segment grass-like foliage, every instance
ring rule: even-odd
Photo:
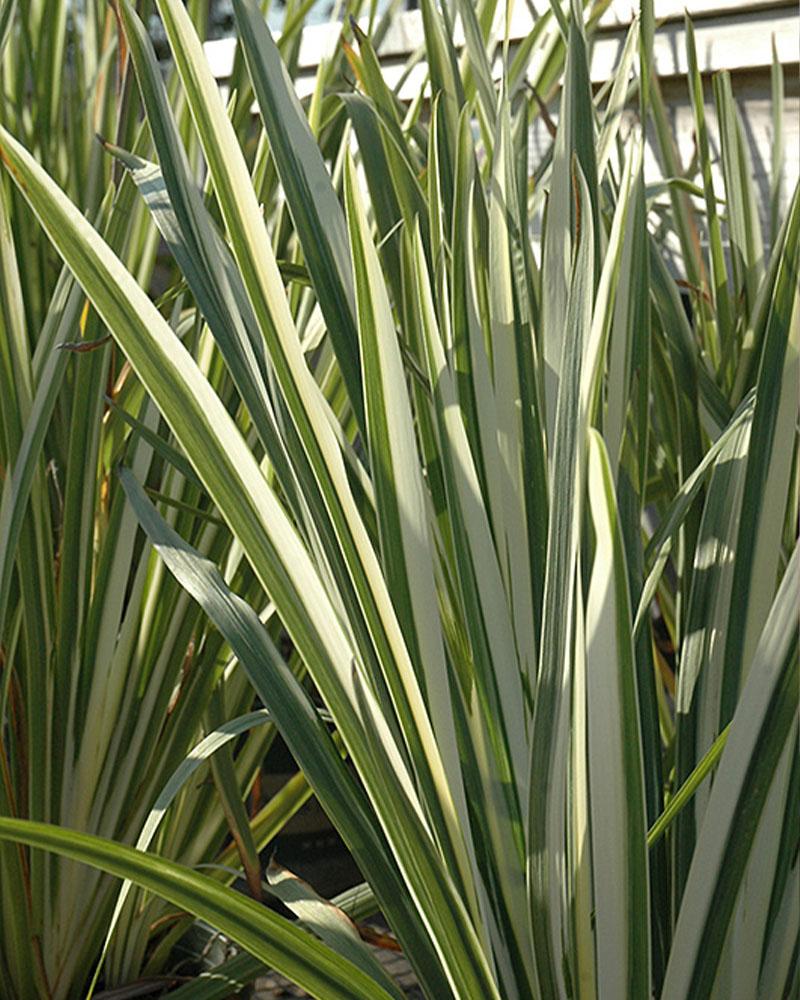
[[[58,167],[26,150],[21,128],[0,127],[3,168],[75,279],[64,295],[89,297],[93,339],[107,330],[131,367],[131,411],[154,435],[121,436],[105,465],[125,557],[91,554],[96,453],[77,465],[62,530],[87,546],[60,575],[83,601],[145,602],[155,616],[144,639],[94,613],[80,641],[124,646],[126,667],[109,654],[110,672],[140,671],[142,687],[182,619],[203,610],[241,679],[246,675],[342,837],[430,999],[640,998],[785,997],[798,983],[797,685],[798,517],[797,416],[800,369],[800,196],[780,218],[780,156],[775,159],[772,249],[765,250],[742,123],[725,73],[714,81],[723,186],[712,175],[701,79],[687,22],[689,85],[695,116],[699,185],[681,174],[652,61],[652,5],[642,2],[611,87],[592,93],[586,45],[599,11],[556,2],[515,52],[505,45],[496,0],[421,2],[430,90],[406,107],[385,83],[372,37],[353,24],[342,47],[321,67],[309,107],[299,104],[286,63],[296,65],[296,46],[274,43],[256,0],[233,0],[239,43],[231,102],[227,108],[182,0],[157,0],[177,76],[165,84],[145,26],[127,0],[118,0],[122,51],[148,126],[134,144],[135,120],[105,145],[121,180],[93,224],[53,178]],[[400,997],[340,911],[276,868],[266,873],[271,888],[301,919],[294,924],[182,864],[111,842],[135,839],[135,825],[92,825],[94,803],[84,784],[68,793],[32,765],[26,809],[2,799],[2,811],[92,832],[0,817],[0,837],[88,863],[151,891],[220,928],[254,957],[234,960],[242,978],[266,962],[323,999]],[[9,712],[18,686],[32,685],[34,724],[90,740],[112,728],[114,764],[87,748],[96,767],[133,768],[135,710],[117,727],[84,686],[69,632],[54,641],[52,680],[36,679],[37,599],[44,615],[54,602],[23,569],[42,551],[44,484],[15,536],[17,575],[9,606],[5,671],[4,739],[17,740]],[[112,229],[122,199],[127,213],[147,208],[181,272],[169,311],[142,290],[146,277]],[[528,127],[560,82],[559,119],[547,158],[528,164]],[[90,361],[75,378],[95,403],[73,433],[97,439],[105,368]],[[643,177],[643,122],[650,122],[666,181],[651,187]],[[55,355],[42,347],[15,381],[33,399]],[[4,847],[3,864],[38,859],[29,879],[46,901],[52,861]],[[8,936],[0,969],[7,977],[23,940]],[[17,479],[16,450],[8,446],[5,500]],[[667,264],[665,235],[678,247],[679,276]],[[163,484],[153,497],[152,461],[157,453]],[[87,558],[106,568],[88,586]],[[453,48],[456,18],[466,44]]]
[[[230,531],[211,511],[185,459],[177,472],[164,445],[158,412],[73,277],[47,242],[23,198],[4,173],[0,185],[0,798],[0,815],[49,822],[133,844],[162,788],[201,735],[252,706],[252,689],[242,673],[231,669],[225,642],[143,541],[115,470],[121,463],[167,503],[168,520],[208,557],[226,561],[228,579],[257,602],[262,589],[231,544]],[[114,179],[115,164],[94,137],[97,131],[138,149],[148,147],[132,76],[118,89],[116,19],[104,1],[79,12],[70,4],[2,4],[0,121],[26,143],[98,228],[107,243],[143,284],[150,284],[160,235],[131,178]],[[65,859],[3,843],[0,851],[0,995],[4,999],[83,997],[103,948],[118,891],[115,881]],[[309,792],[299,779],[251,823],[242,804],[276,730],[263,723],[213,757],[211,775],[182,788],[159,830],[158,849],[187,863],[247,864],[250,884],[259,890],[257,851]],[[117,985],[161,972],[173,944],[192,920],[158,898],[133,893],[122,913],[103,971],[105,985]],[[200,330],[170,291],[163,304],[178,336],[194,341]],[[230,828],[237,830],[240,850],[220,850]],[[212,365],[206,370],[223,395],[231,390]]]

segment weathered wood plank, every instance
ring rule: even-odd
[[[701,72],[712,72],[723,69],[732,71],[770,66],[771,60],[771,37],[775,35],[780,60],[787,65],[800,61],[800,20],[795,2],[749,0],[733,5],[730,0],[696,0],[685,5],[696,18],[696,36]],[[656,6],[658,19],[667,19],[657,30],[654,56],[658,73],[663,76],[685,74],[683,7],[681,0],[661,0]],[[601,22],[593,52],[591,71],[594,82],[603,82],[613,71],[632,9],[639,6],[632,0],[617,0]],[[421,18],[418,11],[408,11],[396,18],[380,49],[381,58],[387,63],[387,77],[399,79],[403,68],[390,64],[406,58],[423,43]],[[335,23],[308,26],[304,31],[299,56],[301,93],[322,58],[337,44],[341,27]],[[231,72],[235,39],[221,39],[206,43],[206,51],[214,73],[220,79],[225,79]],[[511,27],[511,40],[520,40],[532,29],[533,20],[525,5],[517,4]],[[417,93],[420,80],[414,77],[408,84],[409,94]],[[416,77],[424,76],[424,66],[420,66]]]

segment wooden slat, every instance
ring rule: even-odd
[[[686,11],[695,21],[707,17],[743,17],[753,13],[774,12],[783,7],[797,9],[795,0],[654,0],[654,13],[657,21],[672,20],[682,20]],[[635,0],[613,0],[600,22],[602,27],[617,27],[630,24],[632,13],[638,11],[639,3]]]
[[[690,8],[697,16],[725,10],[725,14],[699,17],[696,22],[697,49],[701,72],[708,73],[724,69],[732,71],[768,67],[771,63],[771,40],[774,33],[780,60],[786,65],[800,61],[800,23],[796,5],[754,0],[739,4],[731,13],[731,0],[697,0]],[[417,10],[399,15],[381,48],[388,82],[392,85],[402,76],[402,68],[390,63],[406,58],[423,43],[421,19]],[[624,37],[624,26],[620,23],[625,5],[631,6],[631,0],[618,0],[610,18],[598,34],[593,50],[591,73],[594,83],[604,82],[613,72]],[[657,72],[662,76],[682,75],[686,72],[684,33],[681,14],[680,20],[669,20],[660,26],[656,34],[654,57]],[[312,76],[321,58],[329,53],[338,42],[340,26],[332,24],[308,26],[304,31],[299,62],[301,70],[298,88],[302,95],[311,86],[302,79]],[[206,42],[206,52],[217,79],[225,79],[231,72],[235,42],[233,38]],[[526,35],[533,23],[524,5],[517,3],[511,37],[517,41]],[[661,0],[656,9],[660,17],[671,18],[682,6],[681,0]],[[405,97],[416,94],[426,72],[421,64],[408,80]]]
[[[779,60],[785,64],[797,63],[800,58],[800,22],[796,7],[784,7],[772,10],[763,10],[728,18],[718,17],[695,21],[695,32],[699,67],[702,74],[721,70],[738,71],[769,67],[772,62],[772,38],[774,34]],[[657,74],[664,77],[685,75],[687,68],[685,53],[685,29],[682,20],[663,24],[656,33],[654,45],[654,59]],[[623,38],[622,32],[611,35],[599,34],[592,56],[591,73],[594,82],[603,82],[612,74],[618,60]]]

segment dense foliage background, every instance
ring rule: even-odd
[[[181,997],[225,996],[268,964],[321,998],[401,996],[361,937],[358,920],[381,910],[429,998],[787,997],[797,990],[800,924],[797,810],[798,394],[800,375],[800,197],[774,201],[770,247],[763,238],[744,129],[727,73],[713,79],[723,184],[715,182],[692,26],[685,33],[698,156],[683,175],[652,61],[653,6],[643,1],[608,87],[589,86],[588,46],[603,5],[554,4],[513,51],[497,0],[422,2],[428,84],[408,106],[387,86],[377,53],[392,10],[348,22],[305,107],[292,86],[307,3],[289,4],[277,45],[256,0],[233,0],[238,45],[226,103],[204,55],[208,5],[168,0],[135,5],[0,0],[0,389],[3,489],[0,510],[0,991],[12,997],[69,997],[174,971],[174,947],[196,915],[242,947],[220,978],[183,985]],[[258,854],[312,791],[352,852],[366,883],[331,903],[274,863],[264,872]],[[272,801],[249,795],[277,730],[302,770]],[[544,159],[529,163],[529,128],[540,115],[553,135]],[[663,178],[645,182],[643,149],[650,128]],[[172,61],[166,72],[152,45],[157,14]],[[267,892],[288,906],[292,921],[263,906]],[[784,84],[776,61],[772,93],[779,112]],[[773,191],[780,191],[781,157],[774,155]]]

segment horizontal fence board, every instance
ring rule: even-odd
[[[796,3],[792,0],[654,0],[654,14],[657,21],[668,19],[677,19],[682,20],[686,11],[695,21],[710,16],[718,16],[722,15],[734,17],[746,15],[754,12],[775,11],[784,7],[796,10]],[[600,24],[604,27],[630,24],[632,12],[637,12],[639,8],[639,0],[612,0],[610,6],[601,19]]]
[[[780,61],[786,65],[800,61],[800,22],[796,4],[748,2],[731,8],[730,0],[701,0],[687,6],[695,18],[698,56],[701,72],[708,73],[724,69],[732,71],[768,67],[772,59],[771,43],[774,35]],[[678,0],[664,0],[657,8],[659,19],[665,19],[656,32],[654,57],[657,71],[661,76],[682,75],[686,70],[682,5]],[[618,0],[613,9],[607,12],[597,32],[593,48],[591,73],[594,83],[604,82],[613,71],[630,17],[631,0]],[[401,77],[402,67],[391,64],[407,59],[424,41],[419,11],[408,11],[396,17],[380,49],[380,57],[386,64],[387,79],[393,84]],[[299,55],[300,76],[297,88],[303,93],[321,59],[329,55],[338,43],[342,25],[333,23],[308,26],[304,30]],[[231,74],[236,40],[227,38],[206,42],[206,52],[215,75],[222,81]],[[520,41],[532,29],[533,21],[525,6],[517,3],[511,29],[511,41]],[[412,83],[410,78],[407,89],[410,96],[417,92],[426,68],[421,63]],[[623,10],[627,6],[629,13],[623,18]],[[462,40],[457,31],[456,44]]]

